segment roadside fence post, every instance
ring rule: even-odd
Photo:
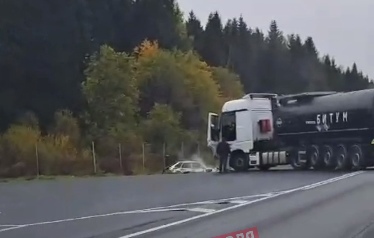
[[[142,161],[143,173],[145,169],[145,144],[143,141],[142,146]]]
[[[182,140],[181,145],[181,150],[182,158],[184,161],[184,143]]]
[[[164,141],[163,146],[163,170],[166,166],[166,144]]]
[[[122,152],[121,143],[119,143],[119,158],[120,162],[119,160],[120,165],[121,173],[123,173],[123,167],[122,156]]]
[[[35,147],[36,163],[36,167],[37,177],[38,179],[40,175],[39,160],[38,149],[38,145],[36,142]]]
[[[95,148],[95,144],[93,140],[92,142],[92,154],[93,162],[94,174],[95,174],[97,173],[96,162]]]

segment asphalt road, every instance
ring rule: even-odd
[[[330,172],[277,170],[265,172],[253,171],[247,173],[217,174],[158,175],[153,176],[64,179],[46,181],[33,181],[0,183],[0,237],[5,238],[33,237],[38,238],[50,237],[87,238],[174,237],[198,237],[207,238],[251,227],[257,227],[261,238],[283,237],[288,238],[329,237],[374,237],[374,228],[370,225],[374,218],[373,204],[374,200],[374,176],[373,171],[342,177],[343,172]],[[335,181],[330,179],[338,177]]]

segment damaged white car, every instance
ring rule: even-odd
[[[217,168],[209,167],[206,166],[202,163],[195,161],[189,161],[185,160],[187,161],[180,161],[164,169],[163,173],[168,173],[181,174],[192,173],[211,172],[217,172],[218,170]]]

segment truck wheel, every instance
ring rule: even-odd
[[[320,170],[319,169],[323,168],[324,164],[323,158],[320,155],[319,149],[318,146],[314,145],[313,145],[308,148],[307,156],[309,161],[310,161],[311,166],[316,170]]]
[[[244,153],[235,153],[230,156],[230,166],[236,171],[247,171],[249,166],[249,161],[247,157]]]
[[[336,165],[336,161],[334,157],[334,153],[333,148],[329,145],[325,145],[323,148],[322,153],[323,161],[326,168],[331,169],[335,169]]]
[[[349,158],[349,162],[351,163],[353,171],[354,170],[357,170],[366,169],[364,156],[360,145],[354,144],[356,145],[354,145],[350,147],[348,156]]]
[[[337,146],[336,153],[336,159],[337,165],[336,169],[341,170],[346,170],[350,169],[351,165],[350,160],[349,160],[346,147],[342,144],[341,144]]]

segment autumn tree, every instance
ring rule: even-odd
[[[161,104],[156,103],[152,109],[148,114],[146,118],[142,123],[142,129],[143,135],[146,141],[151,143],[153,151],[157,151],[157,149],[159,153],[161,148],[162,150],[164,142],[169,148],[177,148],[180,144],[182,137],[183,131],[181,127],[180,120],[181,116],[180,113],[176,113],[169,105]]]
[[[200,61],[199,57],[190,51],[186,53],[177,50],[171,51],[166,51],[159,48],[157,43],[146,41],[134,51],[137,56],[136,74],[139,81],[140,99],[140,107],[143,116],[147,114],[153,107],[155,103],[166,104],[170,105],[177,112],[182,112],[182,125],[189,129],[200,129],[206,119],[206,115],[209,110],[216,109],[220,105],[219,94],[219,86],[212,78],[212,74],[208,65],[204,62]]]
[[[60,110],[56,111],[55,116],[54,125],[50,128],[50,133],[56,135],[63,135],[68,136],[71,141],[76,145],[80,145],[81,139],[81,131],[79,123],[76,117],[75,118],[71,111],[64,109],[66,110]]]
[[[131,130],[135,123],[135,117],[137,109],[138,92],[136,79],[132,68],[133,64],[133,59],[125,53],[115,52],[110,46],[102,46],[99,52],[95,54],[91,57],[89,65],[85,72],[87,78],[83,85],[83,92],[86,98],[86,107],[85,118],[91,135],[95,138],[102,135],[115,133],[122,131]]]
[[[223,101],[235,99],[239,98],[243,96],[244,96],[243,86],[238,75],[232,72],[225,68],[217,67],[212,68],[213,78],[219,85],[221,96],[223,99]]]

